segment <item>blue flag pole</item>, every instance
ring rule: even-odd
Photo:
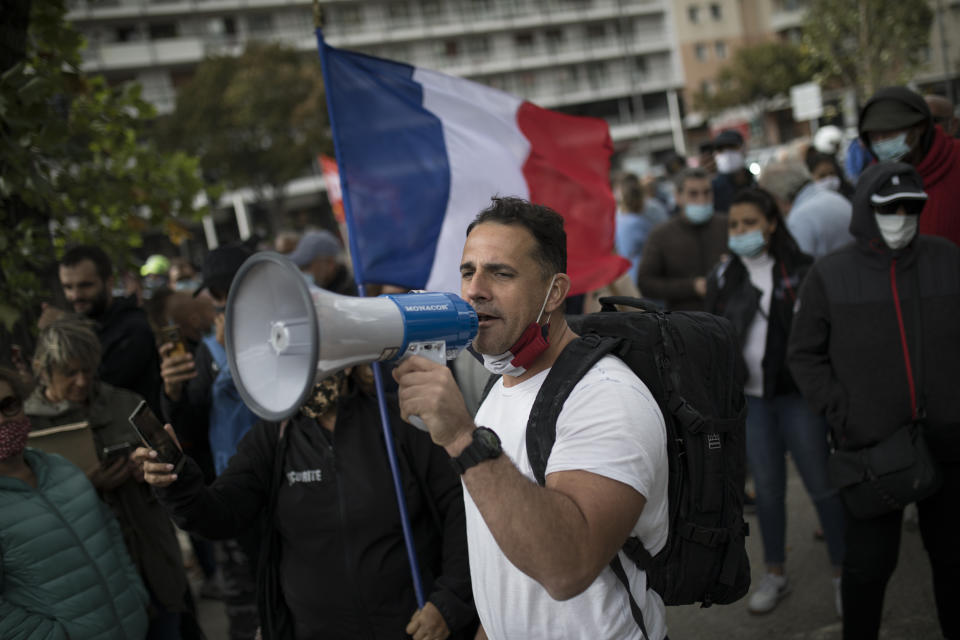
[[[372,364],[383,433],[401,520],[402,529],[418,607],[422,609],[426,602],[404,493],[394,443],[385,397],[380,362]],[[343,169],[340,141],[338,137],[333,106],[330,96],[331,90],[329,82],[328,63],[322,31],[318,25],[316,33],[331,130],[337,163],[349,243],[356,285],[360,296],[366,296],[361,262],[359,258],[357,238],[352,211],[348,180]]]

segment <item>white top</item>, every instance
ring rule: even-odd
[[[768,328],[768,317],[770,310],[773,286],[773,269],[775,262],[772,256],[765,252],[758,257],[740,257],[748,272],[750,281],[761,293],[759,307],[748,329],[744,340],[743,355],[748,371],[748,376],[744,389],[744,394],[762,398],[764,382],[762,363],[765,354]]]
[[[664,419],[649,389],[621,360],[608,355],[594,365],[572,391],[558,417],[556,441],[548,461],[546,474],[568,470],[582,470],[601,475],[631,486],[648,500],[631,534],[639,537],[646,548],[656,554],[666,543],[668,531],[668,469]],[[550,598],[545,588],[515,567],[501,551],[466,489],[464,495],[473,593],[482,625],[491,640],[583,640],[638,640],[643,637],[631,614],[627,592],[608,566],[582,594],[561,603]],[[545,371],[508,389],[499,380],[477,413],[476,423],[493,429],[501,439],[504,452],[525,476],[536,482],[526,452],[525,431],[530,409],[549,371]],[[664,604],[658,594],[646,589],[646,576],[621,552],[620,557],[652,640],[660,640],[666,633]]]

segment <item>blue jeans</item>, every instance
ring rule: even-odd
[[[831,563],[835,567],[841,567],[844,555],[844,512],[838,493],[829,486],[827,475],[827,460],[829,455],[826,421],[814,414],[799,394],[789,394],[767,399],[747,396],[746,442],[747,458],[755,481],[757,513],[764,550],[764,562],[769,565],[782,565],[785,561],[786,510],[785,503],[786,479],[786,454],[789,453],[817,510],[824,533]]]

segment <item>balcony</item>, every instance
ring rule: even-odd
[[[361,20],[355,15],[338,23],[338,3],[332,5],[327,17],[325,36],[331,45],[346,48],[364,47],[393,42],[404,42],[478,34],[576,24],[588,21],[609,20],[666,13],[665,0],[647,0],[622,6],[620,0],[597,0],[583,4],[551,0],[533,1],[521,4],[513,0],[489,2],[489,10],[469,10],[459,3],[460,10],[441,11],[435,15],[411,15],[399,18],[368,11]],[[442,3],[449,8],[455,3]],[[345,7],[354,3],[341,3]]]
[[[575,40],[553,47],[542,45],[520,50],[511,47],[495,48],[492,54],[466,54],[453,57],[431,53],[413,54],[408,63],[458,76],[478,76],[575,64],[584,62],[617,59],[654,53],[671,51],[669,38],[662,32],[637,33],[633,42],[624,44],[611,37],[600,41]],[[384,54],[389,55],[388,49]]]
[[[198,38],[174,38],[161,40],[124,43],[114,43],[99,45],[91,45],[84,53],[84,69],[95,71],[142,68],[160,66],[169,66],[196,63],[203,59],[205,52],[204,42]]]

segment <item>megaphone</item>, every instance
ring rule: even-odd
[[[225,324],[226,349],[231,375],[244,402],[256,415],[274,422],[289,417],[305,402],[316,382],[346,367],[378,361],[398,361],[412,354],[423,355],[439,362],[455,358],[477,334],[478,318],[474,309],[457,295],[446,293],[416,293],[363,298],[335,294],[310,284],[296,266],[281,254],[261,251],[247,259],[235,276],[228,295]]]

